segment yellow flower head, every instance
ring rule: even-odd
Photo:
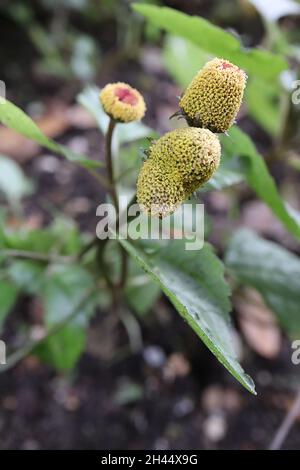
[[[197,74],[191,82],[180,100],[180,106],[189,124],[196,127],[202,127],[207,128],[214,132],[219,133],[225,132],[231,127],[234,122],[242,102],[247,77],[246,73],[235,65],[224,59],[215,58],[207,63]]]
[[[136,89],[125,83],[121,82],[111,84],[107,84],[102,90],[100,94],[100,100],[105,111],[112,119],[125,123],[141,120],[145,114],[146,106],[143,97]]]
[[[198,183],[198,187],[208,181],[219,165],[221,152],[220,142],[217,136],[207,129],[191,127],[189,128],[179,128],[167,133],[153,144],[149,150],[150,158],[155,160],[162,161],[169,167],[176,168],[185,183]]]
[[[156,161],[150,158],[144,163],[139,175],[137,185],[137,200],[142,210],[146,213],[152,216],[156,216],[162,218],[173,213],[186,198],[186,194],[182,180],[179,174],[174,168],[170,168],[161,162]]]
[[[194,191],[207,182],[219,166],[221,151],[220,143],[217,136],[207,129],[193,128],[180,128],[166,134],[151,145],[148,160],[144,163],[139,176],[137,186],[137,199],[143,210],[152,215],[163,217],[174,212],[181,203],[190,196]],[[156,207],[152,209],[152,205]]]

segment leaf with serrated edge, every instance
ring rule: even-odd
[[[252,379],[246,374],[238,363],[231,338],[229,313],[230,309],[229,294],[229,289],[223,277],[223,266],[221,262],[214,254],[210,245],[206,243],[202,250],[196,252],[184,250],[184,240],[174,240],[166,246],[160,247],[157,243],[150,245],[154,249],[151,253],[125,240],[119,240],[130,255],[134,257],[141,266],[160,287],[173,304],[177,310],[206,345],[235,378],[251,392],[255,394],[255,389]]]

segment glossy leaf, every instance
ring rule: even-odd
[[[229,294],[229,288],[224,279],[223,266],[220,260],[215,256],[210,245],[206,244],[203,249],[196,252],[185,250],[185,240],[174,240],[166,245],[161,246],[153,242],[144,243],[143,247],[134,245],[126,240],[119,240],[128,252],[159,286],[185,320],[224,366],[228,369],[233,376],[238,380],[250,391],[255,394],[254,385],[250,377],[246,375],[237,360],[232,341],[229,314],[230,309]]]
[[[13,259],[9,264],[7,270],[7,274],[12,282],[21,290],[27,293],[32,295],[37,293],[41,287],[43,280],[43,276],[45,268],[43,264],[29,260],[20,260]]]

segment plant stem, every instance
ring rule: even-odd
[[[115,206],[117,213],[119,212],[119,207],[117,194],[115,185],[114,184],[113,158],[112,155],[112,144],[113,132],[116,125],[116,120],[110,119],[108,128],[105,139],[105,154],[107,173],[109,181],[109,192]]]
[[[121,273],[120,277],[119,286],[117,286],[121,289],[123,289],[125,286],[127,278],[128,267],[127,262],[127,253],[122,245],[119,244],[121,257]]]
[[[108,190],[110,187],[109,183],[108,182],[105,177],[101,174],[97,173],[94,169],[89,169],[88,171],[93,177],[97,179],[97,180],[104,188]]]
[[[0,250],[0,254],[4,256],[9,257],[24,259],[28,259],[36,261],[55,262],[71,263],[74,262],[76,258],[72,256],[66,256],[36,252],[32,251],[10,249]]]
[[[119,220],[119,211],[120,211],[117,193],[115,183],[113,164],[112,148],[112,144],[113,132],[116,125],[116,120],[110,119],[108,128],[105,139],[105,155],[107,171],[110,186],[109,191],[116,210],[117,218],[117,224]],[[127,275],[127,254],[123,247],[120,245],[121,265],[121,269],[120,280],[117,287],[120,289],[123,289],[126,283]],[[119,295],[116,303],[117,305],[119,302]]]
[[[89,242],[84,246],[77,256],[77,260],[81,260],[86,254],[87,253],[98,244],[99,240],[96,236]],[[129,207],[135,203],[136,203],[136,194],[134,194],[128,205],[121,215],[120,213],[117,222],[118,225],[120,220],[122,220],[122,216],[123,216],[126,210],[127,213],[128,207]],[[132,216],[128,218],[128,222],[135,219],[138,216]]]
[[[83,247],[77,256],[77,260],[80,261],[85,255],[87,253],[93,248],[97,245],[98,239],[99,238],[95,237]]]

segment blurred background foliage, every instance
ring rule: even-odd
[[[291,341],[300,334],[299,295],[300,264],[299,143],[300,106],[290,100],[300,71],[300,3],[295,0],[240,0],[144,1],[106,0],[2,1],[0,7],[0,52],[3,63],[1,79],[6,83],[8,98],[27,113],[9,104],[0,108],[0,119],[7,127],[0,128],[0,188],[1,194],[0,231],[0,333],[12,350],[7,374],[1,374],[3,423],[10,422],[12,431],[3,436],[2,448],[66,448],[137,448],[265,448],[268,444],[299,385],[297,367],[291,363]],[[214,360],[175,314],[173,306],[161,297],[161,290],[172,290],[173,286],[153,283],[135,261],[149,262],[142,252],[133,252],[120,325],[111,314],[111,296],[106,284],[106,270],[117,278],[120,268],[114,242],[107,247],[100,261],[93,251],[80,260],[78,256],[93,237],[97,221],[94,208],[106,197],[98,171],[103,159],[103,136],[108,122],[98,103],[99,88],[109,81],[127,81],[144,93],[148,109],[145,122],[119,126],[114,143],[119,193],[132,194],[143,156],[141,150],[149,145],[147,139],[182,124],[168,118],[177,110],[176,99],[203,64],[216,55],[233,61],[246,70],[249,76],[244,105],[229,137],[222,136],[223,155],[220,170],[198,194],[206,209],[205,235],[225,264],[226,275],[232,294],[234,336],[227,341],[227,327],[209,325],[217,342],[226,344],[225,359],[231,361],[229,343],[235,342],[238,356],[257,383],[259,398],[248,397]],[[220,296],[216,311],[230,311],[226,289],[216,257],[206,247],[191,273],[187,272],[186,290],[196,299],[205,282],[215,272]],[[154,275],[164,276],[161,259],[167,260],[168,269],[178,272],[179,251],[166,258],[166,249],[149,247]],[[299,447],[299,425],[285,445]],[[44,424],[45,418],[51,428],[49,444]],[[75,438],[74,430],[78,422],[84,426]],[[63,429],[65,436],[59,443],[55,434]],[[30,432],[27,425],[30,418],[36,419]],[[104,436],[100,430],[115,422]],[[35,383],[39,378],[43,384],[38,390]],[[93,181],[88,171],[100,179]],[[70,314],[74,320],[64,324]],[[192,284],[199,274],[198,285]]]

